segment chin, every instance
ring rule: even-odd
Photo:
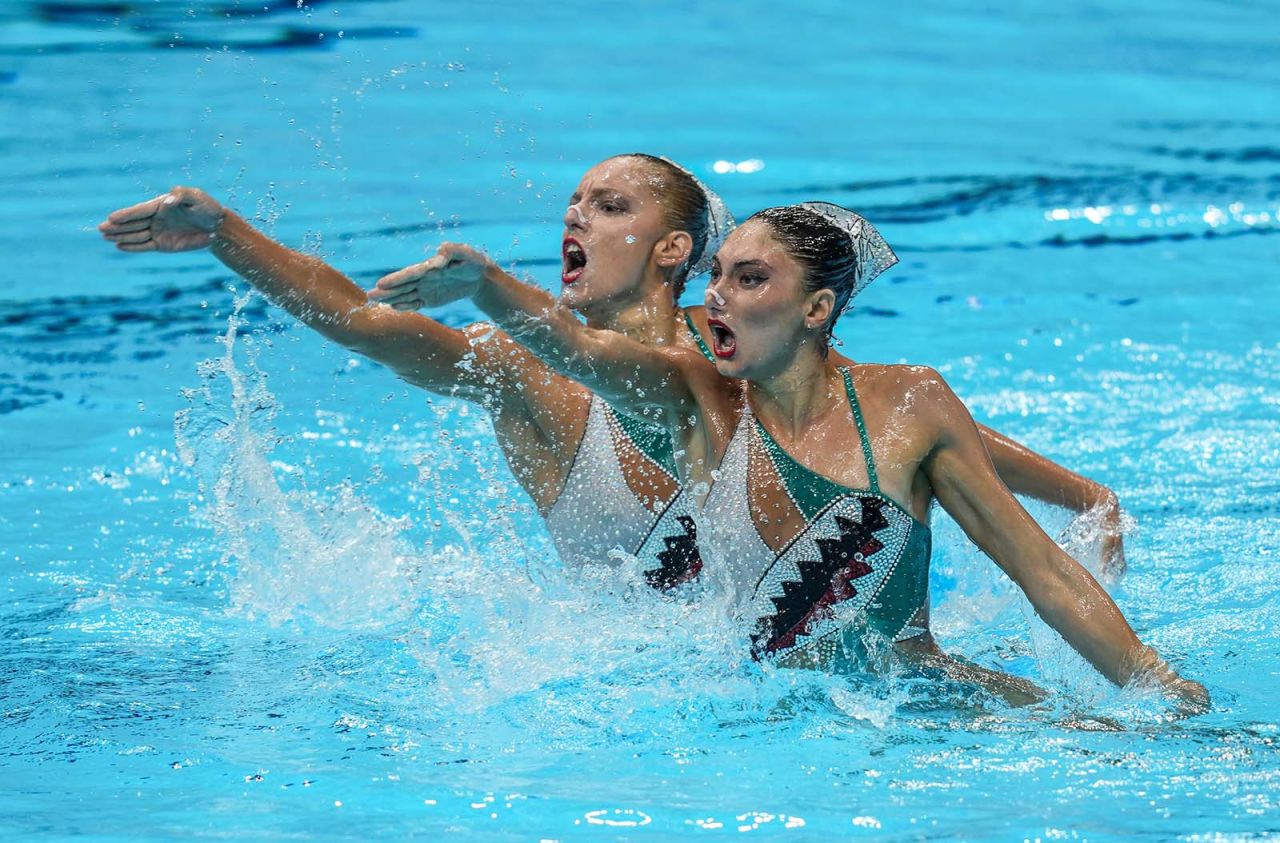
[[[573,309],[580,309],[593,304],[593,299],[589,292],[589,283],[583,278],[570,285],[566,285],[561,288],[559,298],[561,303]]]
[[[744,367],[741,361],[735,357],[729,359],[719,358],[715,360],[715,365],[718,372],[724,377],[736,379],[745,379],[749,377],[749,367]]]

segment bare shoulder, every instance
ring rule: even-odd
[[[959,420],[968,417],[968,411],[939,372],[930,366],[899,364],[862,364],[854,367],[858,390],[865,403],[876,404],[888,418],[910,417],[916,429],[938,431],[950,428]]]
[[[865,388],[907,402],[911,402],[943,399],[953,394],[943,377],[936,369],[928,366],[903,364],[858,364],[852,368],[860,384],[865,384]]]

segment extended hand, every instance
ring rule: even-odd
[[[1144,684],[1150,683],[1158,687],[1163,696],[1173,704],[1179,717],[1193,716],[1207,712],[1212,705],[1207,689],[1199,683],[1182,677],[1150,647],[1140,647],[1131,654],[1136,668],[1132,673],[1133,678]]]
[[[368,294],[370,299],[388,304],[399,310],[411,310],[434,307],[471,296],[490,271],[496,270],[496,265],[484,254],[466,245],[445,243],[439,249],[436,255],[428,260],[402,269],[382,277]]]
[[[1205,687],[1197,682],[1180,677],[1176,677],[1164,684],[1164,693],[1173,702],[1180,716],[1191,716],[1205,713],[1210,709],[1211,703],[1210,697]]]
[[[178,186],[168,193],[130,207],[115,211],[98,227],[103,236],[124,252],[178,252],[206,248],[226,213],[220,204],[206,193],[198,189]]]

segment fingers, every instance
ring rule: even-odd
[[[118,234],[107,235],[107,239],[119,245],[136,245],[147,242],[152,240],[152,233],[148,228],[140,231]]]
[[[389,294],[374,295],[375,291],[369,292],[369,299],[393,306],[412,300],[421,300],[421,295],[417,287],[412,287]]]
[[[133,244],[127,243],[117,243],[117,250],[124,252],[145,252],[157,250],[157,246],[154,240],[147,240],[146,242]]]
[[[164,194],[151,199],[113,212],[107,216],[106,224],[121,224],[148,219],[153,216],[163,201],[170,194]]]
[[[370,296],[379,297],[387,295],[394,292],[400,288],[418,281],[422,274],[421,268],[425,264],[416,264],[381,277],[370,292]]]
[[[146,230],[151,226],[152,222],[151,218],[147,218],[118,224],[112,223],[108,221],[99,224],[98,230],[106,236],[112,236],[131,233]]]
[[[449,257],[440,253],[428,260],[397,271],[380,278],[368,295],[372,298],[383,301],[389,301],[390,297],[401,291],[413,289],[430,275],[444,270]]]
[[[389,274],[379,279],[375,286],[376,290],[384,292],[393,290],[418,281],[426,274],[443,266],[444,262],[439,254],[426,261],[410,266]]]
[[[1180,678],[1171,685],[1166,686],[1166,692],[1174,703],[1180,715],[1185,716],[1192,716],[1205,713],[1210,710],[1212,704],[1210,696],[1204,686],[1193,681]]]
[[[397,298],[407,294],[413,293],[416,289],[416,285],[411,287],[406,287],[402,286],[391,289],[386,289],[380,286],[376,286],[367,291],[367,295],[370,300],[381,302],[390,303]]]
[[[471,248],[462,244],[444,243],[440,247],[436,255],[426,261],[402,269],[382,277],[367,294],[370,300],[386,304],[398,310],[415,310],[423,307],[425,302],[422,290],[427,286],[472,277],[476,271],[475,263],[482,257]]]
[[[1114,550],[1104,555],[1103,566],[1103,572],[1114,580],[1117,580],[1127,573],[1127,560],[1122,547],[1116,546]]]

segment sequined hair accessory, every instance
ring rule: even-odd
[[[735,226],[735,221],[725,202],[690,171],[669,158],[661,157],[662,160],[689,176],[703,193],[707,208],[707,228],[705,244],[697,262],[688,269],[687,277],[691,278],[707,272],[711,269],[712,262],[722,243]]]
[[[805,202],[798,206],[816,214],[842,231],[850,238],[856,253],[857,276],[854,284],[842,302],[838,302],[838,310],[843,310],[847,303],[878,276],[898,262],[897,256],[874,226],[860,215],[841,206],[826,202]]]

